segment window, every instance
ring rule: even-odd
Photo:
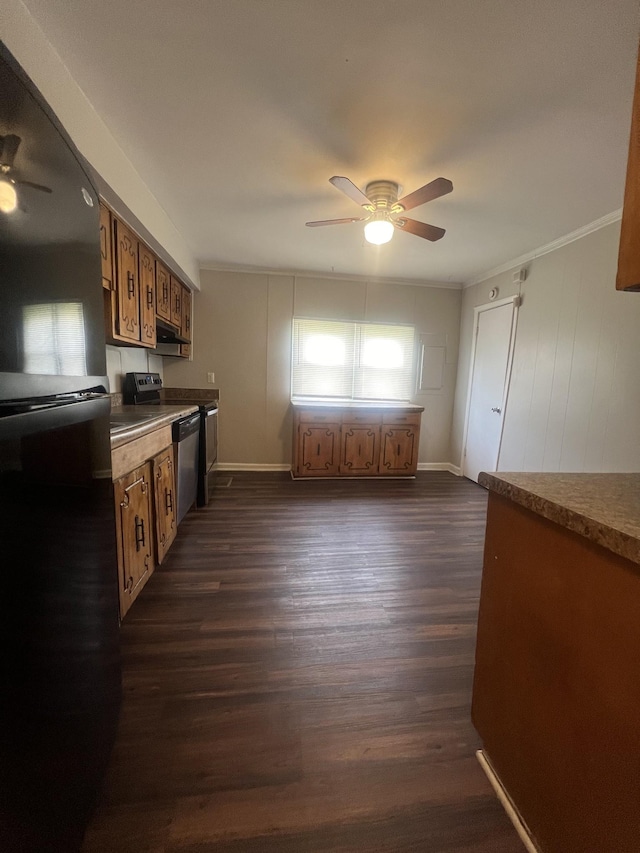
[[[86,375],[85,333],[83,307],[80,302],[27,305],[23,308],[24,372],[32,374]]]
[[[293,322],[292,397],[324,397],[342,399],[381,400],[410,400],[414,387],[414,328],[410,326],[332,321],[296,318]]]

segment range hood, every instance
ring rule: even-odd
[[[190,343],[189,339],[182,335],[180,330],[175,326],[158,317],[156,319],[156,335],[158,343],[174,343],[178,344],[182,343],[186,344]]]

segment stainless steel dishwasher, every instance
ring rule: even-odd
[[[196,501],[198,485],[199,455],[200,413],[196,412],[174,422],[172,426],[172,436],[174,447],[174,452],[177,494],[177,524],[181,522],[188,510],[193,506]]]

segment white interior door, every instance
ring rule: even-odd
[[[513,345],[517,300],[510,300],[499,304],[484,306],[476,310],[476,335],[471,374],[463,466],[463,475],[477,482],[480,471],[490,472],[497,470]]]

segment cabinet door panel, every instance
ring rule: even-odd
[[[340,465],[340,473],[345,475],[356,474],[362,475],[378,473],[380,429],[377,425],[364,426],[353,424],[342,424],[342,435]]]
[[[102,274],[102,281],[104,289],[111,290],[113,286],[113,262],[112,239],[112,224],[110,210],[100,203],[100,243]]]
[[[300,476],[324,476],[337,475],[339,467],[340,425],[335,423],[318,426],[300,426],[298,449],[298,472]]]
[[[191,317],[192,295],[190,290],[186,287],[182,287],[182,328],[181,326],[182,335],[191,341]]]
[[[180,331],[182,328],[182,292],[183,288],[180,282],[172,276],[170,276],[170,309],[171,315],[170,322],[176,326]]]
[[[156,344],[156,303],[155,258],[151,251],[143,244],[138,242],[139,277],[141,333],[141,343],[154,348]]]
[[[117,296],[117,333],[122,337],[136,342],[140,342],[140,316],[137,248],[138,242],[130,230],[121,222],[115,220],[114,232],[115,236]]]
[[[417,468],[418,434],[411,426],[405,427],[382,427],[382,440],[380,460],[380,474],[414,474]]]
[[[169,447],[153,459],[154,490],[157,552],[157,562],[161,563],[175,537],[177,530],[175,503],[175,487],[173,453],[173,448]]]
[[[139,468],[117,481],[114,485],[116,505],[116,516],[119,572],[120,578],[120,601],[121,617],[126,613],[153,571],[154,565],[151,523],[152,519],[150,477],[150,467],[148,464]]]
[[[158,316],[167,321],[171,321],[170,298],[170,276],[167,268],[156,259],[156,309]]]

